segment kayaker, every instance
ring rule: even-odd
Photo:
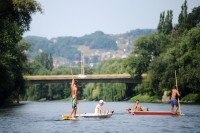
[[[70,116],[72,116],[73,112],[75,117],[76,115],[76,111],[78,102],[77,97],[77,89],[78,81],[73,79],[72,80],[71,88],[71,92],[72,100],[71,98],[72,104],[72,109],[70,113]]]
[[[176,111],[177,113],[178,107],[178,102],[176,98],[177,96],[181,96],[180,95],[177,89],[176,84],[172,90],[171,101],[171,110],[173,113],[174,105],[176,105],[175,113]]]
[[[113,113],[115,111],[111,110],[113,111],[104,111],[102,108],[102,107],[105,102],[102,100],[100,100],[98,105],[96,105],[95,110],[95,114],[101,115],[103,113],[104,114]]]
[[[136,103],[133,107],[133,110],[136,111],[144,111],[144,110],[139,104],[139,100],[137,98]]]

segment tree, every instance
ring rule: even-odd
[[[124,66],[127,71],[132,75],[144,72],[148,73],[147,79],[141,84],[136,86],[134,89],[137,93],[147,93],[150,95],[155,95],[160,98],[161,98],[163,91],[170,90],[175,84],[174,71],[177,70],[178,80],[179,86],[182,97],[194,92],[199,97],[196,99],[200,99],[200,88],[199,90],[200,82],[200,65],[199,61],[200,57],[200,20],[200,6],[193,9],[191,13],[187,14],[187,2],[186,0],[182,6],[182,10],[179,16],[179,22],[174,29],[176,35],[175,38],[171,38],[170,33],[171,28],[172,30],[172,11],[168,11],[164,21],[164,25],[162,25],[164,13],[161,13],[159,22],[158,27],[158,34],[151,34],[148,38],[143,36],[136,40],[133,46],[133,51],[132,55],[128,58],[124,60]],[[143,56],[146,60],[142,59]]]
[[[49,59],[49,70],[52,71],[53,69],[53,59],[52,54],[50,54]]]
[[[90,100],[96,100],[103,99],[109,101],[116,101],[123,100],[127,94],[126,95],[127,89],[126,84],[120,83],[90,83],[86,85],[83,91],[84,98],[86,98]],[[125,72],[122,65],[122,59],[113,59],[105,61],[98,65],[98,67],[95,72],[95,73],[102,74],[121,74]]]
[[[187,16],[188,16],[187,11],[187,7],[188,9],[187,4],[187,0],[185,0],[185,1],[181,7],[181,13],[179,15],[178,19],[178,23],[176,27],[176,31],[177,30],[179,34],[182,34],[184,31],[186,27],[185,28],[186,24]]]
[[[148,70],[149,64],[158,56],[163,52],[169,47],[171,43],[169,35],[166,35],[162,33],[158,34],[156,33],[154,33],[149,36],[150,37],[143,36],[139,37],[135,42],[133,46],[133,51],[131,55],[126,59],[125,59],[123,63],[126,70],[134,77],[135,73],[136,74],[139,76],[142,74],[147,72]]]
[[[159,33],[163,33],[167,35],[171,34],[173,27],[172,21],[173,19],[173,11],[172,10],[168,10],[167,13],[166,18],[165,15],[165,11],[164,11],[160,14],[160,18],[159,23],[157,28],[158,32]]]
[[[190,93],[196,93],[200,94],[200,88],[199,90],[200,82],[200,65],[199,61],[200,57],[200,24],[198,24],[195,28],[191,29],[188,33],[180,37],[178,42],[175,46],[168,49],[167,52],[162,53],[161,55],[152,61],[149,68],[149,72],[151,88],[153,89],[154,94],[159,95],[162,91],[164,88],[171,89],[171,88],[175,83],[174,75],[174,71],[177,70],[177,73],[179,85],[179,90],[182,94],[182,96],[184,96]]]
[[[48,53],[42,52],[42,54],[41,52],[39,56],[38,54],[35,58],[35,62],[36,60],[38,62],[48,70],[52,71],[53,69],[53,58],[51,54],[49,56]]]
[[[1,0],[0,7],[0,43],[1,41],[0,50],[0,100],[0,104],[6,103],[6,99],[11,98],[13,94],[14,95],[18,95],[18,94],[23,92],[25,83],[23,78],[24,66],[24,62],[26,62],[26,57],[23,50],[27,50],[26,44],[24,42],[18,43],[22,38],[22,34],[26,31],[29,30],[29,25],[31,21],[31,15],[36,12],[38,11],[42,12],[40,5],[40,4],[33,0]],[[15,96],[13,97],[16,98]]]
[[[192,12],[188,14],[186,21],[186,25],[185,25],[187,30],[189,30],[197,25],[200,21],[200,6],[198,7],[193,8]]]
[[[179,77],[179,82],[181,83],[181,87],[184,95],[190,93],[199,93],[200,95],[200,88],[199,90],[200,82],[200,69],[199,71],[200,65],[200,61],[199,63],[200,55],[200,22],[196,27],[191,29],[188,33],[181,38],[181,43],[177,46],[177,50],[180,50],[180,52],[177,56],[177,68],[180,76]]]
[[[173,11],[172,10],[168,10],[167,13],[167,15],[166,15],[164,24],[163,29],[163,33],[168,35],[169,34],[173,33],[172,32],[173,26],[172,22],[173,18]]]
[[[157,28],[158,32],[158,33],[162,33],[163,32],[164,22],[165,15],[165,11],[164,10],[161,14],[160,12],[160,18],[159,23]]]

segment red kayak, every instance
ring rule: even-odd
[[[129,114],[134,115],[180,115],[180,112],[174,113],[176,112],[162,111],[129,111]]]

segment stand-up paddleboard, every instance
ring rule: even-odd
[[[62,119],[65,120],[69,120],[81,118],[110,118],[112,115],[112,113],[104,114],[106,115],[102,114],[104,115],[99,115],[92,113],[86,113],[84,114],[80,114],[80,116],[76,116],[62,115]]]
[[[134,115],[180,115],[180,112],[176,112],[175,114],[175,112],[163,111],[133,111],[129,112],[129,114]]]
[[[62,119],[65,120],[70,120],[74,117],[67,115],[62,115]]]
[[[164,111],[131,111],[131,109],[126,109],[130,115],[180,115],[180,112],[176,112]]]

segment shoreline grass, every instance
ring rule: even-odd
[[[137,99],[141,102],[156,102],[161,103],[162,101],[155,96],[150,96],[146,94],[142,95],[143,94],[139,94],[129,99],[128,101],[136,101]]]
[[[156,96],[150,96],[146,94],[139,94],[129,99],[123,100],[121,101],[125,102],[123,101],[131,102],[135,102],[138,98],[140,101],[141,102],[156,103],[162,103],[162,100],[157,98]],[[200,104],[199,102],[200,98],[200,95],[198,94],[193,94],[191,93],[187,95],[180,100],[180,103],[189,104]],[[48,100],[45,98],[39,99],[41,100],[33,101],[19,101],[22,102],[41,102],[56,101],[71,101],[71,97],[67,97],[69,98],[54,100]],[[82,99],[80,100],[78,101],[92,101],[94,100]],[[119,101],[112,101],[115,102],[121,102]],[[112,102],[111,100],[110,102]],[[168,103],[170,103],[169,101]]]

